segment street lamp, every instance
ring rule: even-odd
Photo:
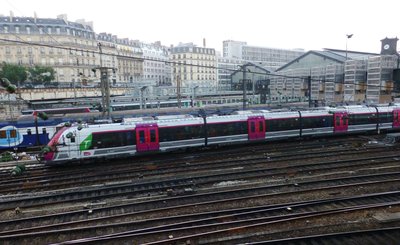
[[[352,38],[353,34],[346,34],[347,38],[346,39],[346,61],[347,59],[347,58],[348,54],[347,56],[348,50],[347,45],[348,39]]]

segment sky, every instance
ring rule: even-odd
[[[341,49],[345,50],[347,45],[348,50],[379,53],[381,46],[380,40],[386,37],[391,38],[400,37],[400,17],[397,17],[400,6],[400,0],[248,0],[244,1],[234,0],[113,0],[109,1],[95,0],[0,0],[0,15],[9,16],[11,10],[15,16],[33,17],[35,12],[39,18],[55,18],[60,14],[67,14],[68,20],[73,21],[80,19],[93,22],[95,33],[105,32],[124,38],[150,43],[158,41],[167,46],[191,42],[198,46],[202,46],[205,37],[207,47],[222,51],[222,42],[226,40],[245,41],[248,45],[255,46],[288,49],[321,50],[325,48]],[[353,34],[352,38],[348,39],[346,34]]]

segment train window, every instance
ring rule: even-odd
[[[300,124],[297,118],[287,118],[283,119],[275,119],[267,120],[266,123],[266,131],[270,132],[279,131],[291,130],[295,130],[300,128]]]
[[[31,129],[27,129],[27,135],[31,135],[32,133]]]
[[[379,122],[382,123],[389,123],[393,122],[393,113],[386,112],[388,113],[380,113],[379,116]]]
[[[263,121],[259,121],[259,131],[262,132],[264,131],[264,128],[263,123],[264,125]]]
[[[160,142],[171,141],[180,140],[195,139],[204,137],[204,130],[202,125],[193,125],[191,126],[176,127],[170,128],[160,128],[159,131],[159,140]]]
[[[331,127],[332,125],[332,116],[321,116],[317,117],[304,117],[302,120],[302,127],[303,129],[312,128],[316,128]],[[340,117],[337,117],[337,119],[336,123],[339,127],[340,123]]]
[[[243,134],[247,134],[247,122],[229,122],[229,123],[209,124],[208,127],[208,137],[224,136],[235,135]],[[250,127],[254,126],[254,130],[255,130],[255,126],[254,124]]]
[[[251,127],[250,131],[254,133],[256,131],[255,128],[255,122],[250,122],[251,126]]]
[[[145,143],[145,131],[139,131],[139,143]]]
[[[15,130],[10,130],[10,138],[16,138],[17,136],[17,131]]]
[[[94,133],[92,136],[92,142],[91,149],[102,148],[116,147],[130,145],[134,145],[136,144],[135,131],[120,131],[118,132]]]
[[[150,132],[150,142],[156,142],[156,130],[155,129],[151,129]]]
[[[0,139],[3,138],[7,138],[6,132],[7,131],[3,130],[1,131],[0,132]]]
[[[375,114],[350,114],[349,117],[349,125],[357,125],[368,124],[372,124],[377,122],[377,118]]]
[[[46,128],[42,128],[42,133],[45,134],[47,133]]]
[[[340,119],[342,118],[340,116],[336,116],[336,126],[340,126],[341,124]]]

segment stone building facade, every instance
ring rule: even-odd
[[[215,49],[195,46],[192,42],[187,44],[181,44],[175,47],[172,47],[170,51],[170,60],[172,67],[172,85],[177,87],[177,83],[180,82],[180,86],[185,87],[196,86],[217,88],[218,83],[217,76],[217,59]]]
[[[98,64],[99,60],[96,36],[94,32],[92,23],[81,20],[78,22],[71,22],[67,20],[66,15],[61,15],[54,19],[31,17],[14,17],[11,15],[8,17],[0,17],[0,38],[12,41],[4,41],[0,42],[0,60],[5,62],[27,66],[41,65],[42,66],[50,66],[54,68],[56,72],[56,81],[62,83],[81,82],[82,78],[89,79],[94,79],[93,75],[91,71],[92,67]]]

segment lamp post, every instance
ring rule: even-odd
[[[353,34],[346,34],[347,38],[346,39],[346,61],[348,56],[347,54],[348,52],[347,44],[348,42],[348,39],[352,38]]]

